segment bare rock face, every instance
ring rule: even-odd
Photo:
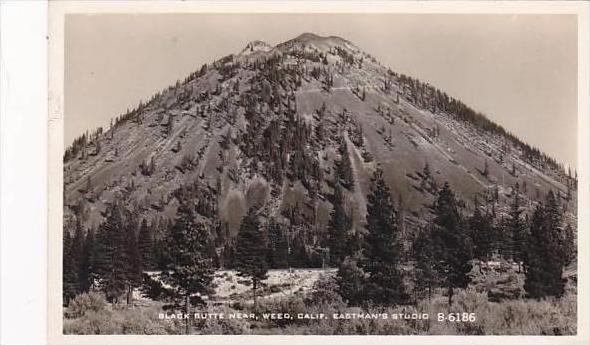
[[[512,187],[518,182],[525,205],[530,208],[549,190],[559,191],[567,219],[575,219],[575,181],[555,161],[525,144],[499,126],[433,86],[391,70],[347,40],[337,37],[323,37],[308,33],[273,47],[261,41],[250,42],[239,54],[227,56],[207,65],[118,118],[110,128],[97,130],[77,140],[66,151],[64,158],[64,229],[71,229],[78,218],[85,228],[95,228],[103,221],[105,206],[117,200],[123,203],[126,209],[153,224],[164,224],[175,215],[177,204],[175,192],[189,188],[197,195],[201,215],[211,222],[211,227],[235,236],[241,217],[253,206],[261,212],[263,224],[273,221],[290,227],[289,237],[304,242],[310,252],[322,240],[330,213],[334,183],[343,181],[345,206],[353,222],[353,231],[363,231],[367,195],[371,175],[378,165],[383,169],[407,236],[427,221],[439,187],[447,180],[461,200],[460,206],[466,211],[471,208],[474,196],[485,201],[485,207],[499,218],[506,213]]]

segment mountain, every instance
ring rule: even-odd
[[[109,129],[100,128],[77,139],[66,149],[64,157],[64,230],[72,229],[77,219],[87,228],[96,228],[104,219],[105,206],[116,201],[136,215],[162,227],[174,216],[178,204],[177,193],[192,192],[196,197],[200,215],[226,239],[233,238],[248,207],[258,207],[263,223],[276,222],[282,225],[290,238],[302,242],[306,250],[313,251],[321,246],[332,205],[331,201],[335,182],[344,186],[345,208],[353,220],[353,230],[362,232],[370,177],[378,165],[383,169],[405,232],[409,235],[428,220],[438,188],[447,180],[462,201],[461,208],[472,210],[475,196],[500,219],[507,211],[512,188],[518,182],[527,208],[531,209],[550,190],[556,191],[563,203],[568,222],[575,226],[577,180],[553,159],[527,144],[469,107],[429,84],[393,71],[346,39],[305,34],[275,46],[259,41],[250,42],[241,52],[214,61],[116,119]]]

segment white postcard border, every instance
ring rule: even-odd
[[[439,344],[443,343],[462,344],[575,344],[590,343],[589,324],[590,301],[588,297],[589,289],[589,221],[588,212],[590,204],[589,175],[589,151],[590,143],[588,64],[588,22],[589,4],[582,2],[544,2],[530,1],[516,2],[475,1],[389,2],[303,1],[284,2],[268,1],[236,1],[232,2],[194,1],[52,1],[49,5],[49,63],[48,208],[48,338],[50,344],[159,344],[163,343],[188,344],[203,342],[210,344],[233,344],[240,343],[281,344],[316,343],[345,345],[360,342],[371,344],[390,342],[399,342],[405,344]],[[63,182],[63,171],[64,47],[64,16],[71,13],[291,13],[461,13],[578,14],[578,171],[579,183],[578,244],[579,248],[578,277],[578,334],[574,336],[337,336],[182,335],[62,335],[63,319],[61,301],[62,281],[61,254],[62,250]]]

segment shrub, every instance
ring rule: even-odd
[[[470,274],[471,278],[470,288],[478,292],[486,292],[490,302],[500,302],[504,300],[513,300],[521,298],[525,296],[524,285],[524,274],[518,273],[515,267],[505,260],[501,259],[498,263],[497,267],[491,267],[480,262],[477,268],[474,266]]]
[[[170,299],[172,295],[170,289],[164,286],[161,281],[154,279],[147,274],[144,273],[142,277],[142,283],[140,287],[140,290],[143,295],[153,300],[166,301]]]
[[[340,307],[345,307],[346,305],[343,300],[339,292],[339,287],[337,282],[335,278],[330,275],[322,274],[314,284],[311,290],[312,290],[305,302],[308,306],[321,305],[328,305]]]
[[[89,292],[78,295],[70,301],[69,305],[66,311],[66,316],[70,318],[74,318],[84,316],[88,311],[92,311],[97,312],[102,310],[106,307],[107,303],[103,295],[95,292]]]
[[[201,334],[222,334],[227,335],[250,334],[250,321],[243,319],[229,319],[228,315],[236,311],[224,306],[214,307],[209,309],[209,313],[225,314],[225,319],[217,318],[208,318],[203,324],[202,329],[198,332]]]
[[[360,305],[365,299],[363,288],[366,279],[366,275],[362,268],[357,264],[358,258],[346,257],[340,265],[339,269],[338,269],[336,281],[338,285],[340,295],[346,300],[349,305]]]
[[[107,310],[103,310],[98,312],[92,311],[87,312],[84,316],[74,319],[65,319],[63,326],[63,334],[69,334],[87,335],[98,334],[117,334],[114,323],[112,321],[113,312]]]
[[[436,299],[421,302],[417,308],[430,313],[431,316],[429,334],[439,334],[450,335],[454,334],[471,335],[509,335],[576,334],[576,295],[568,295],[558,299],[553,298],[538,301],[533,299],[507,300],[497,303],[488,301],[487,294],[470,291],[461,291],[455,297],[449,310],[444,307],[444,300]],[[454,312],[463,312],[476,314],[476,322],[436,322],[436,312],[447,312],[447,310]]]
[[[377,335],[399,334],[462,335],[560,335],[576,334],[576,319],[577,307],[575,294],[568,294],[561,298],[552,298],[540,300],[506,300],[497,303],[488,301],[487,293],[470,290],[458,292],[453,299],[453,303],[449,308],[447,300],[439,291],[433,299],[420,301],[416,306],[401,305],[392,307],[368,305],[364,307],[347,307],[337,293],[334,278],[323,276],[315,284],[314,291],[305,298],[298,296],[279,298],[261,298],[258,311],[262,313],[288,313],[294,318],[272,320],[228,319],[228,315],[238,311],[232,306],[213,306],[208,308],[209,313],[225,313],[226,319],[197,320],[192,330],[199,334],[287,334],[348,335],[366,334]],[[94,296],[79,296],[72,302],[66,313],[72,317],[64,319],[64,334],[182,334],[184,327],[182,320],[160,320],[157,315],[163,311],[160,303],[139,307],[117,306],[110,308],[101,295]],[[345,320],[332,318],[333,313],[363,313],[409,314],[429,313],[429,320],[401,319],[351,319]],[[473,313],[477,316],[475,322],[437,322],[437,313]],[[318,320],[296,319],[299,313],[316,314],[324,313],[327,318]],[[253,307],[251,303],[240,306],[243,313],[253,313]]]
[[[158,313],[162,312],[161,306],[149,306],[151,307],[133,308],[122,308],[115,310],[104,309],[100,310],[89,310],[83,316],[73,319],[65,319],[63,329],[64,334],[181,334],[184,328],[180,321],[176,320],[159,320]]]
[[[261,315],[264,313],[279,313],[284,314],[286,313],[294,317],[299,313],[306,313],[307,311],[303,298],[296,296],[290,296],[290,297],[275,299],[261,299],[258,306],[258,314]],[[283,318],[285,319],[263,320],[261,321],[263,322],[271,327],[281,327],[296,322],[305,322],[306,320],[289,319]]]

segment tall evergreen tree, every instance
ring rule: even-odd
[[[364,264],[364,271],[369,274],[366,291],[369,299],[376,303],[388,305],[393,305],[404,303],[408,297],[403,286],[401,273],[397,267],[401,250],[395,212],[390,191],[383,178],[383,172],[378,167],[371,181],[371,189],[367,199],[366,228],[368,232],[365,239],[364,253],[367,259]]]
[[[154,242],[152,252],[152,256],[155,268],[162,270],[166,268],[171,261],[171,257],[172,253],[169,253],[168,249],[168,245],[166,244],[169,232],[172,227],[171,222],[168,218],[161,217],[154,220],[150,226],[151,228],[151,232],[154,236]]]
[[[125,232],[124,245],[125,255],[127,259],[125,268],[126,270],[127,300],[127,304],[131,304],[132,300],[133,289],[142,283],[142,259],[137,240],[137,223],[134,216],[130,216],[127,221],[125,228]]]
[[[99,267],[100,265],[101,286],[108,300],[116,304],[119,298],[126,290],[126,284],[127,274],[126,269],[128,260],[125,248],[125,233],[122,214],[122,206],[116,202],[107,206],[107,214],[105,222],[101,225],[101,229],[99,235],[100,247],[99,251],[103,253],[100,259]]]
[[[472,247],[470,239],[468,235],[457,207],[457,200],[449,185],[447,181],[439,192],[435,205],[435,217],[434,221],[435,227],[433,234],[433,241],[435,244],[433,254],[437,259],[435,267],[441,279],[442,285],[448,289],[448,301],[450,306],[455,288],[466,288],[470,280],[468,274],[471,270]]]
[[[91,227],[87,232],[84,246],[85,256],[85,261],[84,265],[87,270],[86,282],[87,286],[85,290],[88,291],[94,288],[96,283],[99,278],[99,271],[97,263],[99,255],[96,236],[94,231]]]
[[[162,277],[164,281],[173,286],[172,297],[173,303],[165,306],[166,309],[181,310],[186,314],[190,314],[193,305],[202,305],[206,303],[202,296],[212,293],[211,285],[214,272],[213,261],[210,256],[209,243],[211,239],[207,229],[203,223],[198,221],[198,217],[193,200],[190,196],[180,197],[176,218],[167,235],[166,242],[168,252],[173,253]],[[185,333],[190,334],[190,324],[189,319],[185,319]]]
[[[85,242],[85,234],[78,216],[76,219],[73,236],[71,235],[69,230],[66,230],[64,234],[63,279],[64,287],[64,302],[67,302],[76,295],[87,290],[88,285],[87,280],[88,268],[86,258],[86,254],[84,246]]]
[[[468,222],[471,239],[473,246],[473,257],[483,262],[488,262],[492,252],[494,239],[493,232],[493,222],[491,218],[488,214],[482,214],[480,208],[478,199],[476,197],[474,212]],[[481,269],[481,262],[480,264],[480,271]]]
[[[347,233],[351,230],[352,224],[350,217],[346,213],[344,207],[344,198],[342,190],[339,184],[336,182],[334,189],[334,193],[332,202],[333,208],[330,214],[330,218],[328,226],[328,230],[330,254],[330,260],[332,264],[337,266],[344,258],[349,253],[346,253],[347,241]]]
[[[544,205],[539,205],[535,210],[531,219],[529,240],[527,246],[528,250],[525,259],[525,275],[526,275],[524,287],[528,297],[535,298],[541,298],[549,296],[554,296],[559,297],[564,294],[565,280],[562,276],[566,260],[564,252],[561,229],[561,215],[554,194],[550,191],[548,194]]]
[[[552,235],[556,242],[557,248],[557,253],[562,259],[562,263],[566,256],[565,235],[563,219],[563,212],[560,203],[559,196],[551,191],[549,191],[546,198],[545,203],[546,218],[545,221],[547,227],[552,230]]]
[[[414,292],[414,299],[417,301],[425,291],[429,299],[432,297],[434,287],[437,285],[438,279],[435,267],[436,258],[433,254],[434,245],[432,241],[432,224],[420,231],[414,240],[412,249],[413,257],[415,262],[414,277],[414,283],[415,287]]]
[[[276,268],[285,268],[289,267],[289,245],[285,234],[283,230],[282,226],[273,219],[271,219],[267,225],[269,242],[269,259],[268,261],[271,267]]]
[[[509,217],[507,221],[508,232],[511,240],[510,243],[510,250],[512,258],[518,265],[520,273],[522,263],[525,259],[526,251],[526,225],[521,218],[522,211],[520,205],[519,185],[516,183],[512,192],[513,194],[512,202],[510,206]]]
[[[346,141],[343,136],[340,140],[340,145],[338,150],[340,155],[339,161],[336,161],[336,175],[340,182],[346,189],[350,190],[354,190],[354,179],[352,165],[350,160],[349,153]]]
[[[428,162],[426,162],[423,168],[421,179],[420,188],[423,190],[429,190],[431,186],[432,182],[432,176],[430,170],[430,168]]]
[[[363,261],[358,252],[357,254],[345,257],[340,264],[337,273],[336,277],[339,293],[348,304],[352,306],[358,306],[363,304],[367,298],[365,286],[366,284],[366,274],[359,263]]]
[[[85,235],[81,235],[79,240],[75,241],[80,243],[79,263],[78,278],[80,290],[82,292],[88,292],[92,284],[92,267],[91,262],[93,253],[92,252],[93,248],[94,236],[92,229],[89,229]]]
[[[489,173],[489,168],[487,160],[486,160],[484,164],[484,168],[482,174],[483,176],[488,177]]]
[[[141,223],[138,236],[138,248],[141,255],[142,270],[146,270],[153,269],[155,266],[153,255],[154,249],[154,240],[152,232],[150,226],[148,226],[146,218],[144,218]]]
[[[66,306],[72,298],[78,293],[78,285],[77,268],[78,264],[76,261],[72,251],[72,237],[69,230],[64,229],[63,240],[63,258],[62,263],[63,271],[62,275],[63,289],[63,302]]]
[[[564,242],[565,260],[565,264],[566,266],[572,263],[575,259],[577,255],[576,240],[576,235],[572,227],[569,223],[564,230],[565,231],[564,235],[564,239],[565,243]]]
[[[87,283],[88,270],[86,259],[86,253],[84,249],[85,239],[85,231],[82,226],[79,220],[77,218],[76,225],[74,235],[72,239],[71,254],[73,258],[75,266],[74,268],[77,280],[76,285],[77,291],[78,293],[86,291]]]
[[[261,227],[255,209],[251,208],[243,219],[237,236],[236,245],[236,260],[235,265],[240,277],[248,278],[252,282],[254,307],[257,308],[257,298],[256,291],[263,281],[267,279],[268,265],[267,261],[268,243],[267,236]]]

